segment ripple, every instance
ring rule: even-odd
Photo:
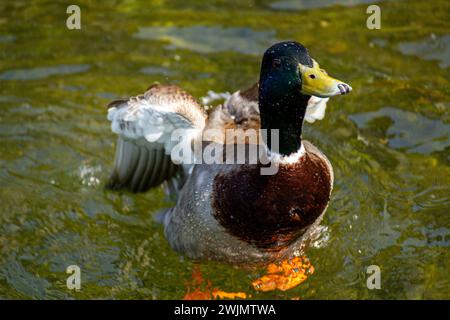
[[[450,192],[450,187],[442,187],[435,186],[426,189],[414,196],[414,200],[415,204],[414,211],[421,209],[444,209],[450,207],[450,200],[449,196]]]
[[[409,153],[429,154],[436,151],[442,151],[450,146],[450,125],[446,124],[441,119],[430,119],[418,113],[415,113],[391,107],[385,107],[376,111],[350,115],[349,118],[355,122],[360,129],[368,129],[374,127],[373,120],[385,117],[392,120],[385,133],[388,139],[388,146],[395,149],[406,149]],[[378,131],[381,127],[377,125]]]
[[[408,55],[414,55],[419,57],[425,60],[436,60],[440,62],[439,65],[442,68],[446,68],[450,66],[450,35],[438,36],[431,34],[431,36],[425,39],[418,41],[409,42],[405,42],[398,44],[398,48],[403,54]]]
[[[46,280],[38,277],[31,273],[26,270],[22,264],[13,257],[12,257],[2,266],[3,274],[7,282],[17,291],[26,296],[30,296],[34,298],[40,299],[44,299],[46,296],[46,291],[51,287],[50,283]]]
[[[58,75],[63,75],[79,73],[89,70],[91,66],[86,64],[80,64],[78,65],[62,65],[46,67],[42,67],[26,69],[19,69],[9,70],[4,72],[0,74],[0,80],[35,80],[47,78],[51,76]]]
[[[312,234],[310,247],[317,248],[323,248],[327,246],[329,242],[330,238],[330,232],[328,226],[320,225],[319,224]]]
[[[420,247],[426,248],[433,247],[440,247],[445,248],[450,246],[450,230],[444,227],[434,228],[428,226],[426,227],[417,227],[414,231],[419,232],[420,236],[418,237],[410,237],[403,242],[403,246],[407,249],[415,248]]]
[[[373,4],[374,0],[281,0],[283,1],[278,1],[271,4],[270,7],[274,9],[283,10],[302,10],[327,7],[335,5],[352,6],[363,4]]]
[[[134,37],[139,39],[156,40],[161,40],[171,42],[166,48],[171,49],[181,48],[201,53],[208,53],[230,51],[252,55],[258,55],[263,53],[266,48],[276,41],[275,37],[276,33],[274,30],[260,31],[256,31],[249,28],[223,27],[192,26],[190,27],[141,27]]]

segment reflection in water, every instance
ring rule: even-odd
[[[250,54],[255,55],[262,54],[267,47],[276,42],[275,31],[271,30],[267,31],[257,31],[247,28],[223,27],[192,26],[192,27],[142,27],[134,36],[139,39],[162,40],[170,42],[170,45],[166,48],[179,48],[202,53],[207,53],[228,51],[232,51],[245,54]]]
[[[44,279],[36,277],[31,273],[26,270],[23,265],[14,258],[10,258],[3,264],[2,268],[2,272],[5,279],[8,284],[17,291],[30,296],[36,299],[46,299],[46,291],[52,286],[49,282]]]
[[[282,0],[272,3],[270,6],[271,8],[285,10],[303,10],[308,9],[328,7],[334,5],[352,6],[360,4],[373,4],[381,1],[365,0]]]
[[[11,35],[0,35],[0,43],[9,43],[15,41],[15,37]]]
[[[156,75],[163,75],[165,76],[174,75],[177,73],[174,71],[164,67],[153,66],[151,67],[145,67],[140,69],[139,72],[143,74]]]
[[[79,73],[84,72],[90,69],[90,65],[82,64],[80,65],[61,65],[49,67],[40,67],[28,69],[23,69],[9,70],[4,72],[0,74],[0,80],[34,80],[43,79],[55,75],[63,75]]]
[[[411,237],[405,240],[403,244],[407,250],[414,250],[414,248],[419,247],[425,248],[428,247],[450,247],[450,228],[442,227],[435,229],[428,227],[416,227],[415,230],[419,235],[416,237]]]
[[[376,118],[386,118],[388,123],[391,122],[385,133],[389,142],[389,146],[395,149],[405,149],[409,152],[414,153],[430,154],[436,151],[442,151],[450,146],[450,125],[446,124],[441,119],[430,119],[425,117],[420,114],[389,107],[385,107],[377,111],[350,115],[349,118],[356,122],[357,126],[363,129],[368,129],[377,126]]]
[[[398,44],[399,50],[404,54],[409,55],[413,55],[418,56],[426,60],[435,60],[439,61],[439,66],[443,68],[450,67],[450,35],[438,36],[432,34],[430,37],[423,40],[411,42],[405,42]]]

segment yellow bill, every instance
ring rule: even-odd
[[[302,78],[302,87],[301,92],[307,95],[311,95],[323,98],[330,97],[338,95],[343,95],[349,93],[353,88],[349,85],[328,75],[325,70],[321,69],[318,63],[313,59],[313,67],[309,67],[301,64],[299,64],[300,71]]]

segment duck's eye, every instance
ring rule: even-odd
[[[313,74],[311,74],[308,76],[312,79],[315,79],[317,77]]]
[[[273,67],[277,68],[281,67],[281,63],[282,64],[280,59],[274,59],[272,63]]]

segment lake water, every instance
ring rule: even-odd
[[[299,1],[218,1],[77,1],[81,8],[81,30],[67,30],[66,25],[66,4],[42,1],[1,1],[0,9],[0,298],[15,299],[95,298],[130,299],[180,299],[185,295],[192,280],[192,271],[198,269],[213,287],[230,292],[242,291],[257,299],[397,299],[450,298],[450,82],[449,71],[450,5],[448,1],[382,1],[382,30],[367,30],[366,1]],[[211,262],[195,263],[176,254],[165,241],[161,226],[153,221],[152,214],[172,204],[165,199],[161,189],[137,195],[104,190],[113,162],[115,137],[106,118],[106,105],[113,99],[138,94],[155,82],[178,84],[198,98],[206,96],[209,89],[218,93],[231,92],[251,85],[258,77],[261,55],[270,44],[285,39],[297,40],[308,47],[312,56],[331,74],[351,84],[354,90],[349,96],[332,98],[325,119],[306,126],[303,134],[328,156],[335,170],[335,186],[329,208],[322,223],[320,237],[306,253],[316,272],[293,290],[260,293],[253,290],[250,282],[262,274],[262,270],[246,270]],[[82,273],[82,289],[77,293],[66,288],[66,267],[73,264],[80,266]],[[368,290],[366,286],[366,267],[377,264],[381,268],[382,290]]]

